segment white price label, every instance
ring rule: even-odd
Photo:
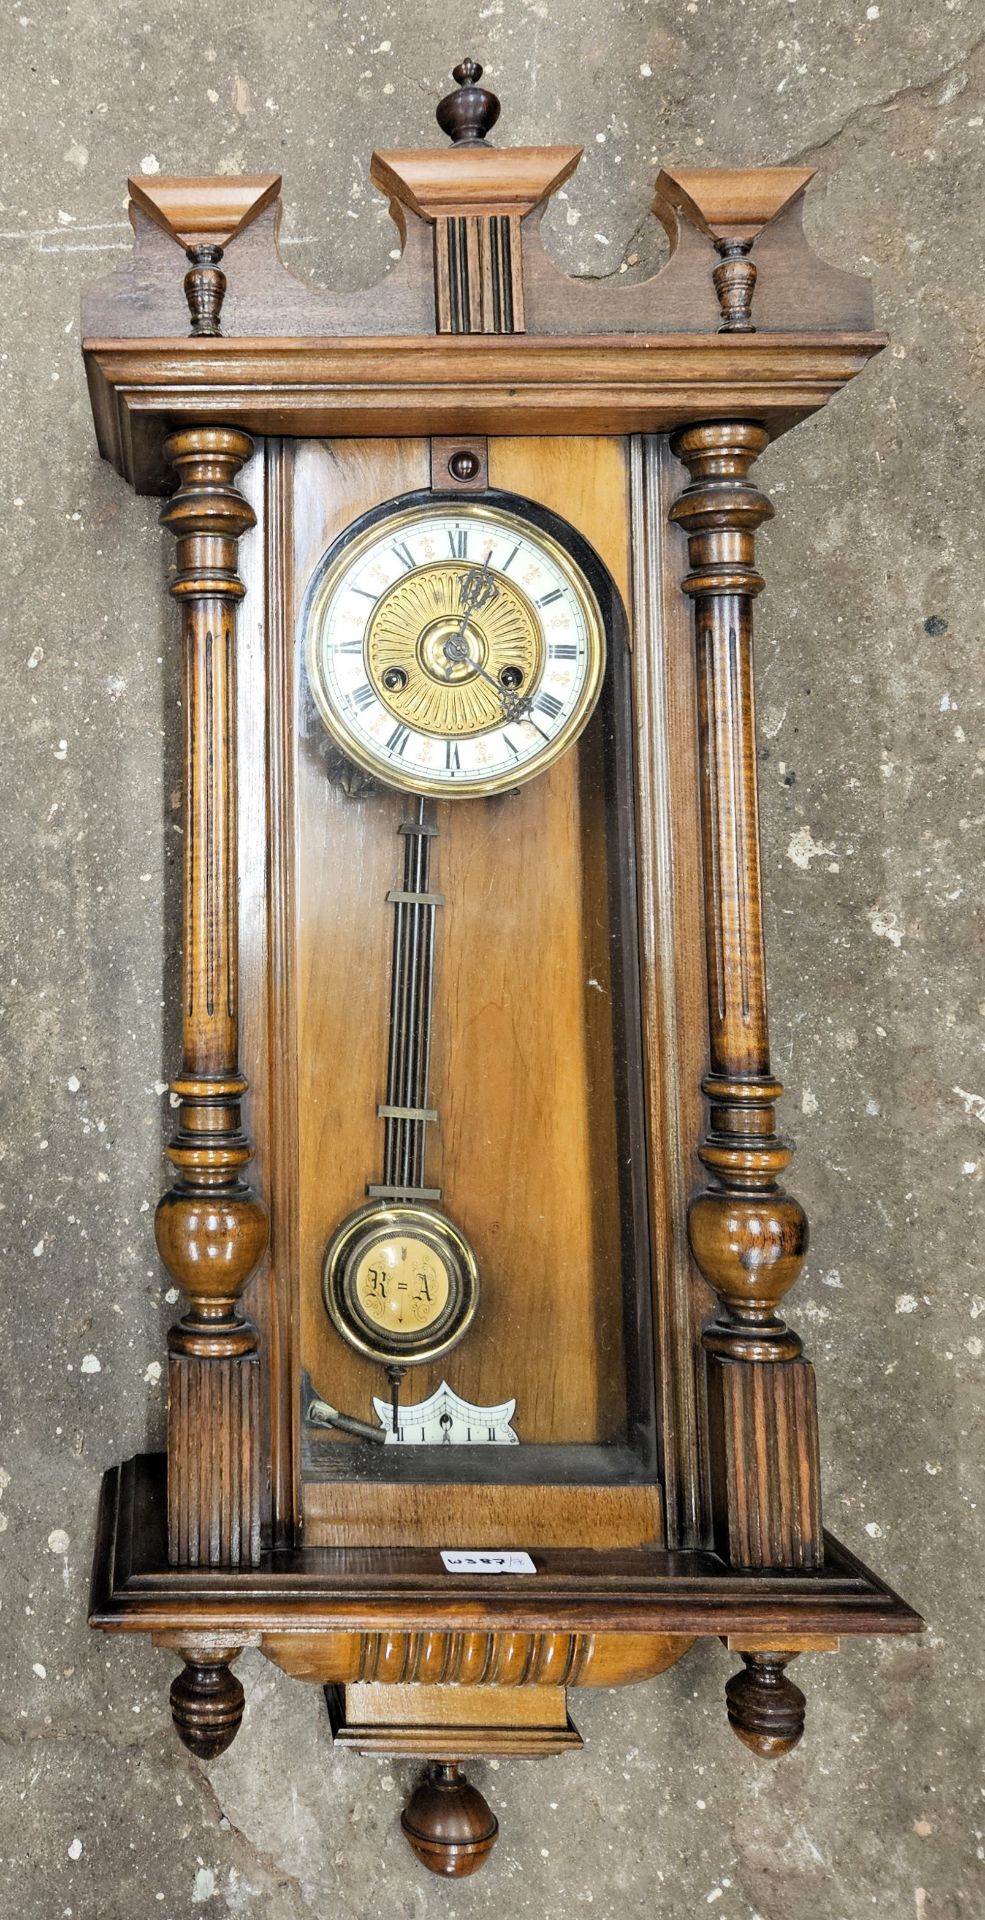
[[[529,1553],[514,1551],[491,1551],[441,1550],[441,1558],[446,1571],[451,1572],[482,1575],[493,1574],[535,1574],[537,1569]]]

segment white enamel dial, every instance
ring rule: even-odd
[[[555,538],[517,513],[477,501],[447,499],[396,509],[354,537],[314,577],[303,615],[308,677],[319,712],[333,737],[352,760],[391,786],[446,795],[484,794],[519,785],[551,765],[578,737],[598,697],[605,657],[604,624],[595,594],[581,570]]]

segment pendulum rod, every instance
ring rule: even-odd
[[[383,1180],[366,1188],[371,1198],[398,1201],[440,1200],[440,1188],[427,1187],[425,1170],[427,1129],[439,1116],[428,1104],[430,1061],[436,912],[444,897],[430,889],[431,842],[439,832],[433,818],[433,806],[422,796],[415,801],[413,817],[401,823],[399,830],[404,839],[404,884],[386,895],[394,911],[386,1100],[376,1109],[384,1124]]]
[[[437,1111],[428,1105],[431,1039],[436,909],[444,904],[443,896],[430,890],[431,841],[438,835],[431,803],[422,795],[415,800],[413,816],[398,827],[404,842],[403,886],[386,894],[394,912],[386,1101],[376,1109],[384,1124],[383,1182],[366,1187],[370,1198],[395,1201],[432,1201],[441,1199],[441,1189],[425,1185],[427,1125],[438,1120]],[[399,1431],[399,1393],[405,1367],[396,1362],[387,1367],[394,1434]]]

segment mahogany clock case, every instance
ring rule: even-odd
[[[578,164],[578,149],[491,147],[499,105],[469,60],[436,115],[451,147],[374,154],[371,169],[401,233],[401,258],[378,290],[336,295],[295,282],[277,255],[278,177],[131,182],[135,254],[87,295],[83,344],[100,451],[135,488],[168,494],[185,675],[182,1051],[170,1186],[156,1213],[157,1246],[187,1305],[169,1335],[168,1451],[106,1473],[93,1571],[92,1624],[151,1634],[185,1661],[170,1694],[178,1733],[205,1758],[230,1744],[245,1705],[232,1663],[251,1644],[294,1676],[328,1684],[335,1737],[364,1751],[418,1754],[432,1763],[402,1822],[418,1857],[441,1874],[473,1872],[495,1840],[495,1820],[459,1769],[470,1753],[556,1753],[579,1743],[565,1709],[568,1686],[625,1684],[664,1671],[701,1635],[721,1635],[743,1662],[726,1687],[729,1724],[758,1755],[787,1753],[804,1730],[804,1696],[784,1671],[797,1654],[835,1650],[840,1635],[919,1631],[916,1614],[824,1531],[814,1369],[781,1309],[807,1254],[807,1218],[781,1182],[793,1155],[778,1129],[768,1030],[758,823],[752,609],[761,588],[755,534],[773,510],[751,471],[770,440],[825,405],[881,349],[867,283],[814,257],[800,227],[807,168],[662,170],[653,203],[672,243],[668,264],[643,284],[602,289],[565,279],[539,240],[542,207]],[[452,494],[465,505],[502,497],[568,546],[603,610],[608,660],[597,708],[575,744],[517,790],[429,801],[428,819],[341,754],[306,677],[305,599],[328,554],[393,503]],[[428,1182],[477,1253],[479,1299],[459,1341],[397,1382],[342,1337],[321,1289],[326,1248],[375,1183],[393,1104],[385,1097],[401,841],[430,843],[429,880],[402,892],[435,917],[430,1084],[396,1112],[427,1127]],[[518,1444],[378,1445],[372,1403],[390,1386],[418,1405],[445,1382],[467,1405],[509,1410]],[[495,1576],[443,1560],[440,1549],[524,1550],[532,1567]],[[311,1400],[362,1425],[319,1424]]]

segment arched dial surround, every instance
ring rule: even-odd
[[[550,766],[578,737],[596,705],[605,662],[605,626],[594,592],[576,562],[553,536],[522,513],[484,500],[434,496],[377,517],[327,554],[309,589],[302,620],[309,683],[324,724],[350,759],[389,785],[417,793],[478,796],[518,786]]]

